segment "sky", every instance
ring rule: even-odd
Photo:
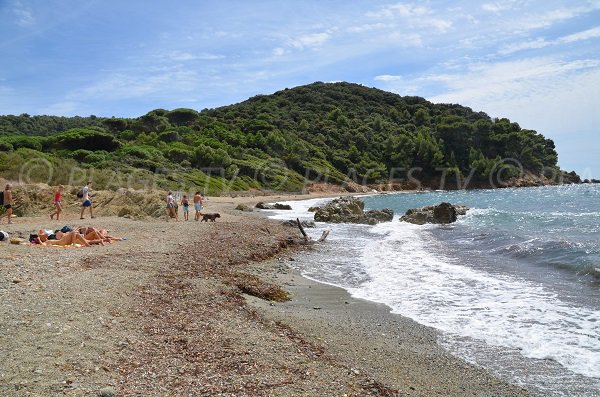
[[[265,94],[318,81],[328,82],[347,81],[406,95],[417,95],[436,103],[458,103],[494,117],[506,117],[555,141],[562,169],[575,170],[584,178],[600,178],[600,0],[485,1],[281,0],[266,1],[152,0],[0,0],[0,114],[31,114],[137,117],[155,109],[191,108],[201,110],[239,102],[258,94]]]

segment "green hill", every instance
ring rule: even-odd
[[[26,178],[28,182],[77,184],[91,178],[97,187],[113,189],[124,186],[191,189],[202,188],[211,194],[226,190],[268,189],[286,191],[299,191],[307,181],[341,183],[352,180],[361,184],[387,183],[390,179],[416,179],[436,188],[444,175],[448,181],[446,188],[457,187],[457,179],[470,181],[469,187],[485,187],[489,182],[489,173],[501,170],[503,179],[520,173],[514,164],[520,163],[526,172],[537,175],[558,172],[556,151],[552,141],[507,119],[493,119],[484,113],[455,104],[433,104],[420,97],[405,97],[354,83],[317,83],[254,97],[241,103],[198,112],[190,109],[154,110],[136,119],[90,117],[0,116],[0,176],[11,179]],[[507,157],[516,161],[498,166],[500,160]]]

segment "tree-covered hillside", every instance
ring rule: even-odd
[[[316,83],[266,95],[257,96],[238,104],[198,112],[190,109],[154,110],[136,119],[87,117],[17,116],[0,116],[0,175],[14,179],[26,170],[28,178],[51,183],[68,183],[74,172],[45,172],[40,162],[50,169],[76,170],[80,174],[92,174],[96,183],[113,189],[126,184],[144,184],[152,178],[161,187],[204,187],[210,192],[256,188],[295,191],[304,186],[305,180],[341,183],[351,180],[361,183],[377,183],[410,176],[430,185],[438,184],[443,174],[451,180],[471,178],[472,186],[485,186],[490,172],[503,169],[503,178],[517,173],[517,169],[507,163],[498,166],[501,159],[512,158],[533,174],[557,170],[557,155],[553,142],[534,131],[524,129],[507,119],[492,119],[487,115],[459,105],[433,104],[420,97],[406,97],[350,83]],[[35,167],[31,164],[32,158],[40,158]]]

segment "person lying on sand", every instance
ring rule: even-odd
[[[44,235],[39,236],[40,241],[40,245],[47,246],[60,246],[79,245],[84,247],[88,247],[92,245],[103,245],[106,243],[101,239],[94,239],[90,240],[86,239],[83,235],[77,232],[73,231],[67,233],[63,233],[59,231],[55,234],[56,239],[49,239]]]
[[[91,227],[82,227],[78,228],[79,232],[83,235],[86,240],[101,240],[110,243],[116,241],[122,241],[123,239],[121,238],[110,236],[108,230],[102,229],[98,229]]]

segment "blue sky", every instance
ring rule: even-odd
[[[273,1],[53,0],[0,0],[0,114],[86,115],[136,117],[156,108],[190,107],[199,110],[238,102],[257,94],[264,94],[316,81],[349,81],[406,95],[418,95],[434,102],[460,103],[495,117],[508,117],[525,128],[534,129],[556,141],[560,165],[565,169],[573,169],[585,177],[600,177],[600,1],[414,1]]]

